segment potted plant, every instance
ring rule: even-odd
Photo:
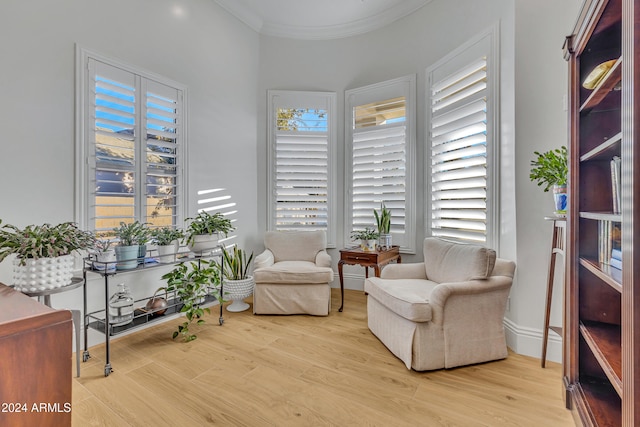
[[[185,313],[186,319],[173,334],[173,339],[181,335],[184,341],[188,342],[198,338],[190,329],[191,324],[194,320],[199,325],[205,322],[203,316],[205,312],[210,313],[209,308],[202,308],[201,305],[206,295],[211,294],[222,304],[223,300],[219,292],[220,280],[220,274],[218,265],[214,260],[208,261],[203,259],[196,262],[182,263],[177,266],[170,272],[161,277],[167,281],[166,292],[175,292],[178,298],[180,298],[183,304],[180,312]]]
[[[14,262],[14,285],[17,290],[34,291],[57,288],[70,284],[73,276],[74,259],[73,252],[92,248],[95,243],[95,237],[93,233],[81,230],[73,222],[65,222],[57,225],[44,224],[40,225],[29,225],[22,229],[12,225],[6,224],[0,228],[0,262],[10,255],[16,255]]]
[[[113,229],[115,236],[119,239],[119,243],[116,248],[117,268],[123,270],[136,268],[138,264],[139,250],[139,242],[148,240],[148,229],[145,224],[135,221],[131,223],[120,222],[120,226]]]
[[[253,294],[255,283],[253,276],[249,275],[249,270],[250,264],[253,258],[253,252],[248,257],[245,251],[234,246],[232,252],[224,248],[222,253],[223,257],[224,296],[233,302],[225,308],[231,312],[238,312],[243,311],[249,308],[249,304],[242,301]]]
[[[97,235],[96,238],[95,243],[91,251],[96,260],[92,263],[93,269],[112,272],[116,269],[115,261],[117,260],[116,256],[115,247],[111,247],[115,240],[112,240],[103,235],[99,237]]]
[[[385,206],[384,202],[381,202],[380,212],[374,209],[374,214],[377,226],[377,230],[379,235],[379,246],[386,249],[392,247],[392,238],[390,233],[391,219],[391,212]]]
[[[535,151],[536,159],[531,161],[530,180],[537,182],[537,186],[544,186],[544,191],[548,192],[552,187],[555,201],[555,213],[561,215],[566,214],[567,206],[567,196],[566,191],[568,171],[567,150],[565,146],[560,147],[562,148],[555,149],[542,153]]]
[[[362,250],[367,251],[376,251],[376,243],[379,235],[374,229],[367,227],[363,230],[359,230],[351,232],[351,238],[354,240],[359,240]]]
[[[229,232],[234,230],[230,219],[226,218],[222,213],[209,214],[208,212],[203,211],[193,218],[187,218],[186,221],[190,221],[186,229],[187,245],[191,251],[198,255],[203,255],[216,246],[220,234],[227,236]]]
[[[178,251],[179,246],[178,243],[180,239],[184,238],[184,234],[183,230],[167,226],[165,227],[160,227],[152,229],[150,233],[151,235],[151,240],[153,244],[157,245],[157,249],[160,262],[173,262],[175,259],[175,255]]]

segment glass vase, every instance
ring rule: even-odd
[[[108,310],[109,322],[111,326],[122,326],[132,322],[134,315],[134,300],[128,287],[123,283],[118,284],[118,291],[112,295],[109,301]]]

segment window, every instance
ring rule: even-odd
[[[349,159],[347,176],[349,201],[347,205],[346,233],[345,240],[348,241],[351,230],[359,230],[369,227],[375,228],[374,209],[379,210],[382,202],[391,212],[391,231],[394,245],[399,245],[404,252],[415,252],[414,185],[415,107],[415,93],[416,89],[415,76],[408,76],[377,84],[346,91],[346,137]]]
[[[432,235],[454,240],[475,242],[494,247],[498,240],[493,235],[498,229],[495,224],[497,214],[491,203],[495,200],[496,184],[492,179],[495,175],[498,143],[493,122],[496,116],[494,107],[496,70],[491,61],[492,34],[488,34],[459,49],[427,71],[428,81],[428,147],[430,174],[427,178],[430,191],[430,217],[427,221]]]
[[[78,194],[83,198],[79,203],[78,221],[85,227],[100,232],[109,231],[123,221],[128,223],[136,220],[155,226],[174,226],[182,223],[185,190],[183,173],[184,127],[184,89],[181,85],[99,56],[81,49],[79,55],[80,123],[78,146],[79,157]]]
[[[335,121],[336,93],[283,91],[268,91],[269,107],[268,127],[269,152],[269,230],[326,230],[328,247],[335,247],[335,156],[336,134]]]

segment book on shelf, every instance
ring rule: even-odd
[[[598,262],[602,264],[607,264],[611,265],[611,261],[616,255],[616,261],[621,261],[621,223],[609,220],[600,220],[598,223]]]
[[[612,212],[615,214],[619,214],[621,205],[621,186],[620,188],[621,180],[620,170],[621,168],[621,160],[619,156],[614,156],[610,163],[611,171],[612,195]]]

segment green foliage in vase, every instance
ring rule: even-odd
[[[131,246],[144,244],[149,240],[150,232],[146,224],[135,221],[131,223],[120,222],[120,226],[113,229],[114,234],[119,240],[121,246]]]
[[[382,201],[381,206],[380,213],[374,209],[374,215],[376,220],[378,233],[381,234],[390,234],[391,216],[391,212],[386,207]]]
[[[200,260],[199,262],[182,263],[178,265],[170,272],[161,277],[167,281],[166,292],[175,292],[177,296],[182,300],[183,305],[180,311],[185,314],[186,319],[173,334],[172,339],[182,336],[183,341],[187,342],[195,340],[198,337],[190,329],[192,322],[196,322],[197,325],[201,325],[206,321],[202,318],[205,312],[210,313],[209,308],[201,308],[201,299],[208,294],[213,295],[220,303],[224,302],[220,294],[220,276],[219,267],[215,261]]]
[[[75,251],[92,248],[95,244],[95,237],[93,233],[81,230],[73,222],[66,222],[56,225],[45,224],[41,225],[29,225],[22,229],[12,225],[6,224],[0,228],[0,262],[13,253],[21,259],[21,265],[25,264],[26,259],[36,259],[68,255]]]
[[[161,227],[152,229],[150,232],[152,242],[158,245],[163,246],[172,244],[173,241],[181,239],[184,237],[184,231],[182,230],[167,226],[168,227]]]
[[[366,241],[367,240],[374,240],[378,239],[379,235],[380,234],[373,229],[368,227],[367,227],[363,230],[357,230],[352,232],[351,235],[351,239],[356,240]]]
[[[535,151],[536,159],[531,161],[530,180],[536,182],[538,186],[544,186],[544,191],[548,192],[550,188],[556,185],[561,186],[567,183],[568,170],[567,151],[566,147],[562,146],[561,148],[552,150],[542,153]]]
[[[234,230],[230,219],[226,218],[222,213],[218,212],[212,215],[202,210],[195,218],[187,218],[186,220],[190,222],[186,229],[187,239],[187,243],[190,244],[194,243],[195,236],[200,235],[207,235],[217,233],[223,234],[226,237],[228,233]]]
[[[253,252],[247,257],[245,251],[234,246],[232,252],[228,251],[224,247],[223,251],[224,269],[223,273],[225,278],[229,280],[242,280],[248,278],[249,267],[253,257]]]

